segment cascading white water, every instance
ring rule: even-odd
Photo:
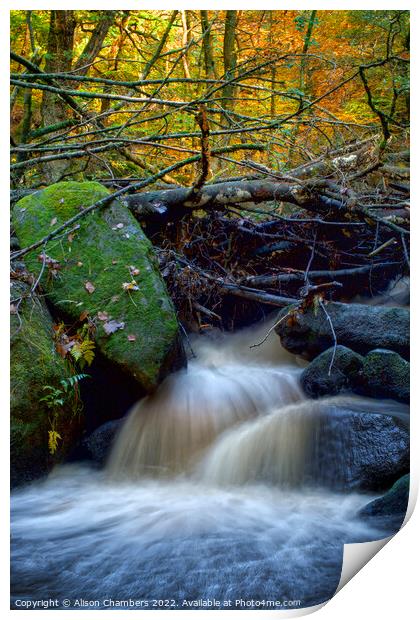
[[[12,566],[13,600],[50,598],[70,599],[72,608],[79,608],[78,599],[99,601],[93,607],[107,608],[109,600],[134,599],[148,602],[143,608],[154,609],[154,601],[167,601],[170,608],[212,607],[203,600],[233,601],[228,608],[272,608],[270,601],[294,600],[294,607],[316,604],[331,596],[339,580],[343,542],[379,539],[383,532],[357,518],[357,510],[372,497],[355,493],[339,494],[306,483],[326,412],[325,401],[316,402],[305,399],[299,386],[299,365],[281,347],[274,333],[260,346],[249,348],[262,340],[268,328],[266,324],[256,329],[214,339],[199,338],[191,343],[197,356],[186,370],[169,377],[154,396],[148,397],[135,406],[123,424],[105,472],[95,472],[82,465],[58,468],[47,480],[16,491],[13,496],[13,533]],[[330,399],[336,409],[349,400]]]

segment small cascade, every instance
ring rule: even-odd
[[[281,347],[276,336],[265,325],[233,335],[191,341],[196,355],[187,369],[167,378],[156,392],[139,402],[127,416],[118,435],[105,471],[96,471],[84,465],[59,467],[46,479],[14,492],[12,504],[12,606],[23,598],[34,601],[50,598],[69,601],[73,609],[79,609],[79,601],[94,601],[98,609],[107,609],[109,600],[142,600],[146,609],[153,609],[156,601],[168,601],[169,608],[184,609],[194,605],[202,609],[229,600],[229,608],[281,609],[278,599],[291,601],[290,608],[314,605],[331,598],[340,577],[343,543],[374,540],[390,533],[357,517],[358,510],[375,496],[352,491],[360,486],[339,487],[348,474],[346,463],[355,461],[354,449],[363,420],[384,416],[405,425],[409,416],[402,405],[343,396],[316,401],[305,399],[299,384],[300,367]],[[360,472],[366,472],[365,454],[376,451],[375,435],[371,447],[359,455]],[[391,427],[389,438],[398,456],[398,428]],[[352,412],[359,412],[356,426],[351,426]]]

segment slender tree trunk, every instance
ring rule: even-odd
[[[209,26],[210,26],[208,18],[208,10],[201,10],[200,13],[202,31],[203,35],[203,39],[202,43],[204,55],[205,73],[207,79],[216,79],[215,63],[214,59],[213,48],[213,44]]]
[[[167,26],[160,41],[157,46],[153,55],[146,65],[141,75],[140,79],[145,80],[149,74],[152,68],[158,59],[165,45],[174,22],[178,14],[178,10],[174,10],[172,13]]]
[[[110,68],[109,71],[117,72],[119,60],[122,52],[122,48],[126,37],[125,29],[130,18],[130,12],[126,11],[124,16],[123,16],[119,25],[120,33],[118,37],[114,39],[111,47],[110,54],[111,63],[113,63]],[[103,99],[101,103],[101,114],[107,112],[110,107],[110,99]],[[103,93],[112,93],[112,85],[105,85],[103,89]],[[109,122],[112,122],[112,117],[109,117]]]
[[[312,10],[309,17],[308,24],[304,40],[300,65],[299,76],[299,90],[306,95],[308,95],[310,90],[306,74],[307,64],[307,54],[311,41],[312,34],[315,23],[317,11],[316,10]],[[302,116],[300,116],[299,120],[294,129],[291,139],[291,144],[288,158],[289,164],[292,163],[293,152],[298,136],[300,128]],[[301,102],[300,106],[304,105]]]
[[[235,37],[237,21],[237,11],[233,10],[226,10],[225,27],[223,47],[224,75],[225,80],[229,81],[230,79],[234,78],[237,62],[237,58],[235,44]],[[226,84],[223,90],[223,107],[227,110],[233,110],[234,106],[232,99],[234,94],[234,84]]]
[[[182,39],[182,47],[186,47],[188,45],[190,38],[190,25],[189,12],[185,10],[182,10],[181,13],[183,32]],[[185,77],[189,79],[191,78],[191,74],[189,68],[188,62],[187,53],[185,52],[182,57],[184,72]]]
[[[75,70],[78,75],[86,75],[92,62],[96,59],[101,49],[106,36],[115,19],[116,11],[97,11],[100,13],[99,20],[79,58],[74,65],[73,70]]]
[[[45,72],[49,73],[70,71],[72,67],[74,36],[76,25],[73,10],[51,10],[46,59]],[[67,120],[67,112],[68,108],[65,102],[55,93],[44,91],[42,102],[42,111],[43,125],[48,126],[63,122]],[[44,166],[44,172],[49,182],[56,182],[62,175],[68,164],[64,161],[52,162]]]

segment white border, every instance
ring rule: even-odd
[[[396,617],[412,618],[414,610],[418,608],[419,540],[420,512],[418,508],[403,530],[393,538],[379,554],[375,557],[328,604],[311,609],[288,611],[248,611],[248,617],[279,617],[303,615],[321,608],[317,613],[320,620],[354,620],[356,615],[366,618],[370,615],[386,620]],[[1,593],[0,606],[6,617],[16,612],[9,610],[9,522],[7,500],[9,463],[8,454],[9,344],[7,327],[9,319],[8,278],[9,219],[8,215],[9,193],[9,93],[8,85],[9,65],[9,9],[86,9],[82,2],[43,2],[2,0],[0,11],[0,39],[3,43],[0,52],[0,78],[2,86],[0,93],[0,141],[0,183],[1,251],[2,255],[0,290],[4,320],[1,336],[0,377],[4,405],[1,416],[3,425],[1,458],[2,462],[3,508],[1,533],[4,541],[1,571]],[[261,2],[237,1],[172,2],[141,0],[141,2],[124,2],[123,9],[170,9],[174,8],[223,10],[227,9],[312,9],[325,10],[362,9],[381,10],[397,8],[395,1],[369,2],[350,2],[342,6],[335,2],[299,2],[297,6],[266,2],[261,8]],[[418,236],[418,213],[420,205],[415,203],[419,195],[418,168],[419,122],[417,118],[419,109],[417,72],[420,10],[416,8],[414,1],[405,1],[399,8],[411,10],[412,55],[415,68],[412,72],[412,163],[413,175],[411,180],[413,197],[412,227],[416,241]],[[412,426],[411,430],[412,444],[411,460],[412,464],[410,506],[411,511],[417,494],[419,476],[420,450],[418,446],[420,417],[418,392],[415,379],[412,384]],[[420,342],[419,337],[417,281],[415,275],[412,279],[412,368],[419,370],[418,354],[414,345]],[[177,611],[170,612],[177,618],[195,620],[199,616],[211,620],[216,611]],[[116,611],[111,618],[124,617],[128,613],[130,619],[142,618],[150,612],[157,619],[168,612]],[[114,0],[92,1],[88,5],[89,10],[115,9],[119,3]],[[66,611],[20,611],[22,615],[38,616],[45,613],[52,620],[66,615]],[[79,611],[76,618],[103,619],[103,611]],[[412,243],[413,274],[418,266],[418,243]],[[241,611],[228,611],[229,618],[243,618]],[[349,548],[357,545],[346,545],[346,554]]]

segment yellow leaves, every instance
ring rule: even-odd
[[[61,436],[57,431],[53,430],[49,430],[48,433],[48,445],[50,454],[53,455],[55,454],[58,448],[58,440],[62,440]]]
[[[75,361],[79,362],[80,367],[82,368],[85,362],[90,366],[93,361],[95,355],[94,351],[95,347],[95,343],[90,339],[86,339],[80,342],[75,342],[72,347],[70,352]]]

